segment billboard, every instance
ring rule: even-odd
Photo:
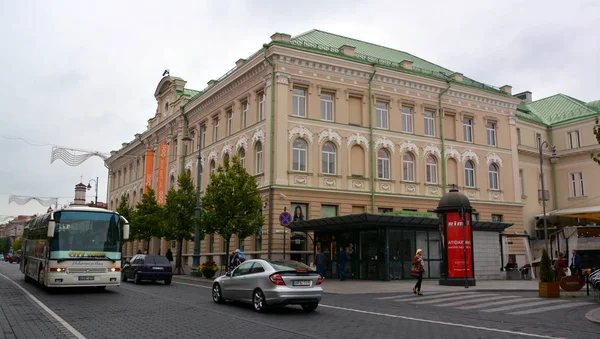
[[[157,179],[157,201],[158,205],[164,205],[165,201],[165,189],[166,177],[167,165],[168,143],[166,142],[161,142],[159,146],[159,159]]]
[[[144,185],[144,194],[147,194],[149,188],[152,188],[153,166],[153,161],[154,153],[151,149],[146,151],[145,160]]]
[[[448,278],[464,278],[466,269],[466,277],[473,278],[473,263],[471,231],[470,212],[465,212],[466,225],[463,226],[463,221],[460,212],[446,212],[446,244],[447,252]],[[466,253],[465,251],[466,244]]]

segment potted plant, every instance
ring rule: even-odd
[[[544,248],[542,253],[542,257],[540,262],[539,277],[539,297],[550,297],[555,298],[560,296],[560,287],[559,283],[554,281],[554,273],[552,269],[551,261],[545,248]]]
[[[215,263],[215,262],[210,260],[205,262],[196,268],[196,272],[201,273],[204,277],[209,278],[209,279],[213,277],[218,270],[219,268]]]

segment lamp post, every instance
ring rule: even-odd
[[[92,182],[96,183],[95,184],[95,200],[94,207],[97,207],[98,197],[98,177],[94,180],[95,179],[90,179],[88,183],[87,188],[89,190],[92,188],[91,183]]]
[[[202,158],[200,153],[201,145],[200,147],[201,138],[201,134],[198,137],[198,142],[197,167],[197,173],[196,202],[195,215],[199,222],[201,215],[201,194],[202,166]],[[198,226],[198,224],[196,224],[194,232],[194,249],[192,257],[192,272],[200,265],[200,236]],[[182,139],[185,141],[191,141],[192,139],[187,135]]]
[[[543,164],[543,149],[546,147],[550,148],[552,152],[550,159],[552,164],[557,164],[559,157],[556,153],[556,148],[550,144],[546,141],[542,141],[540,136],[538,140],[540,167],[541,192],[540,196],[542,201],[543,209],[543,218],[544,232],[545,248],[548,253],[548,235],[546,215],[546,203],[547,199],[545,191],[544,175]]]

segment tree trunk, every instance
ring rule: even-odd
[[[228,272],[230,271],[229,262],[229,258],[230,240],[231,236],[230,236],[225,239],[225,245],[226,247],[224,252],[225,254],[225,259],[224,259],[226,270],[224,271]]]
[[[180,275],[178,274],[184,275],[185,273],[182,267],[182,246],[183,238],[180,238],[176,241],[178,241],[178,256],[176,262],[176,274]]]

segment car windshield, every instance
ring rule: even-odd
[[[146,256],[144,260],[144,263],[147,264],[152,265],[150,264],[165,265],[170,265],[170,263],[166,257],[162,256]]]
[[[269,262],[272,267],[277,271],[293,271],[302,270],[311,271],[310,267],[300,262],[296,261],[288,260],[284,260],[286,261],[271,261]]]

